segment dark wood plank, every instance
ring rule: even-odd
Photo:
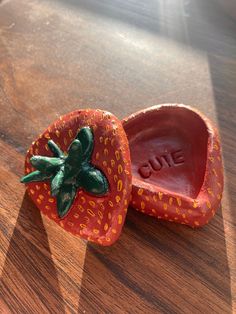
[[[16,1],[1,0],[0,5],[0,221],[0,312],[7,313],[203,313],[231,313],[235,311],[236,279],[235,236],[236,174],[235,162],[236,106],[236,21],[215,0],[164,1],[118,0],[66,0],[42,1],[36,0]],[[75,109],[90,107],[110,110],[120,118],[142,108],[155,104],[177,102],[192,105],[200,109],[218,125],[222,139],[226,180],[222,207],[208,226],[198,230],[170,223],[158,221],[130,209],[121,238],[114,246],[105,248],[92,245],[70,235],[41,215],[25,194],[19,179],[23,172],[24,155],[32,140],[50,123],[60,115]]]

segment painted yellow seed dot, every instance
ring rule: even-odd
[[[112,158],[111,163],[111,167],[114,167],[115,166],[115,162]]]
[[[100,203],[100,208],[104,210],[105,208],[103,203]]]
[[[119,151],[115,151],[115,155],[117,160],[120,160],[120,155]]]
[[[89,217],[85,216],[84,219],[87,224],[88,224],[90,220]]]
[[[74,225],[75,224],[69,221],[68,224],[69,226],[73,227]]]
[[[110,167],[108,167],[107,170],[109,175],[110,175],[112,171]]]
[[[213,164],[214,162],[214,157],[209,157],[209,159]]]
[[[55,132],[57,137],[59,138],[60,137],[60,133],[59,130],[56,130]]]
[[[156,210],[155,209],[151,209],[152,212],[155,213],[156,213]]]
[[[180,211],[177,207],[176,209],[176,213],[179,214],[180,212]]]
[[[114,181],[117,182],[118,178],[118,176],[116,175],[114,175]]]
[[[206,204],[209,209],[211,208],[211,204],[208,200],[206,203]]]
[[[181,206],[182,202],[180,198],[178,197],[176,198],[178,206]]]
[[[220,200],[221,199],[221,195],[219,194],[217,194],[217,199]]]
[[[122,216],[123,215],[118,215],[118,224],[122,224],[122,218],[123,220]]]
[[[52,202],[53,204],[54,200],[53,198],[49,198],[48,200],[51,204]]]
[[[77,213],[75,213],[74,216],[74,218],[78,219],[79,218],[79,214]]]
[[[106,222],[104,226],[104,231],[107,231],[108,229],[108,224]]]
[[[30,189],[30,192],[32,195],[36,193],[35,192],[33,189]]]
[[[168,206],[165,202],[163,205],[164,210],[167,210]]]
[[[114,206],[112,201],[110,201],[108,202],[110,207],[113,207]]]
[[[139,189],[137,194],[141,196],[143,193],[143,189]]]
[[[116,234],[117,232],[117,230],[116,229],[112,229],[112,233]]]
[[[217,177],[218,177],[217,173],[215,169],[212,169],[213,174]]]
[[[154,202],[157,202],[157,198],[154,194],[153,198]]]
[[[44,183],[43,186],[45,190],[48,190],[48,187],[46,183]]]
[[[101,220],[99,219],[98,218],[97,222],[100,226],[101,224]]]
[[[158,192],[159,199],[162,200],[163,194],[162,192]]]
[[[48,210],[52,208],[48,205],[47,205],[44,207]]]
[[[84,212],[85,209],[80,205],[78,205],[78,209],[82,212]]]
[[[97,152],[96,155],[95,159],[96,158],[97,161],[99,158],[99,152]]]
[[[50,197],[51,195],[51,191],[50,190],[47,192]]]
[[[106,147],[103,152],[106,157],[108,154],[108,149]]]
[[[38,185],[36,185],[36,189],[39,190],[40,190],[40,186]]]
[[[80,224],[80,226],[82,229],[86,228],[86,225],[84,224]]]
[[[89,201],[90,206],[92,206],[94,208],[96,204],[95,203],[94,201]]]
[[[173,201],[173,198],[171,196],[169,199],[169,205],[172,205]]]
[[[103,166],[106,167],[107,167],[107,161],[103,161]]]
[[[104,143],[106,146],[108,144],[109,138],[105,138]]]
[[[194,221],[194,224],[197,226],[199,226],[199,222],[198,221]]]
[[[123,184],[122,180],[118,180],[117,185],[117,191],[120,192],[122,190]]]
[[[109,242],[111,242],[111,239],[108,237],[106,237],[106,241]]]
[[[100,137],[99,140],[101,144],[103,141],[103,137]]]
[[[37,199],[37,203],[41,204],[41,200],[39,199]]]
[[[88,214],[94,217],[95,215],[96,214],[92,211],[93,210],[88,208],[87,211]]]
[[[103,214],[99,209],[98,214],[101,220],[102,218],[103,220]]]
[[[44,198],[44,197],[41,193],[39,196],[39,199],[43,200]]]
[[[123,189],[123,195],[126,195],[127,193],[126,189]]]
[[[145,204],[142,200],[141,205],[141,209],[145,209]]]
[[[45,144],[45,148],[48,152],[49,150],[48,144]]]
[[[111,141],[111,145],[113,146],[115,141],[115,139],[114,137]]]
[[[198,206],[198,204],[196,200],[194,200],[193,204],[193,208],[197,208]]]
[[[128,204],[128,202],[126,198],[124,201],[124,205],[127,206]]]
[[[99,232],[99,230],[97,229],[93,229],[93,233],[98,234]]]
[[[214,195],[211,189],[209,188],[207,188],[207,191],[209,195],[214,196]]]
[[[145,198],[148,203],[149,201],[150,200],[148,196],[145,197]]]
[[[73,136],[73,131],[70,129],[68,132],[70,138],[74,137]]]
[[[84,204],[86,201],[85,197],[81,197],[82,204]]]
[[[186,214],[182,214],[182,217],[185,218],[186,218]]]
[[[118,167],[118,174],[121,174],[123,172],[123,168],[121,164],[119,164]]]
[[[64,223],[61,221],[59,222],[61,227],[64,227]]]
[[[108,219],[111,219],[112,216],[110,212],[108,214]]]
[[[124,212],[127,212],[128,208],[126,206],[124,209]]]

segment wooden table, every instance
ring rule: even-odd
[[[1,274],[0,297],[0,313],[227,313],[236,312],[236,245],[235,211],[236,201],[236,148],[235,144],[236,126],[236,24],[214,0],[151,0],[147,1],[137,0],[56,0],[52,1],[30,0],[1,0],[0,5],[0,234],[0,268]],[[24,186],[18,182],[23,172],[24,155],[32,140],[60,115],[76,109],[89,107],[107,109],[121,118],[138,110],[156,104],[173,102],[185,103],[199,108],[219,126],[223,144],[225,172],[225,190],[222,205],[209,225],[199,230],[193,230],[185,226],[159,221],[130,209],[121,237],[114,246],[104,248],[89,244],[66,233],[59,227],[41,215],[25,194]]]

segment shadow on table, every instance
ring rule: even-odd
[[[172,313],[181,312],[181,308],[192,313],[194,308],[199,312],[205,312],[208,308],[210,313],[231,313],[231,287],[221,208],[212,223],[198,230],[194,230],[184,226],[166,222],[161,222],[130,209],[128,215],[122,235],[116,244],[111,247],[99,247],[88,243],[84,264],[84,269],[79,302],[79,312],[96,312],[97,307],[103,313],[109,309],[113,312],[138,312],[155,313],[159,310],[163,313]]]
[[[1,280],[3,290],[4,300],[10,309],[16,310],[20,313],[46,313],[53,310],[56,313],[64,313],[64,306],[57,278],[57,272],[53,262],[47,236],[40,213],[39,211],[26,194],[25,195],[19,213],[15,227],[11,238],[4,265]]]

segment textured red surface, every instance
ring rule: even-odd
[[[108,195],[101,197],[92,196],[79,189],[75,200],[68,214],[65,218],[59,220],[56,209],[56,199],[50,195],[50,182],[34,183],[27,184],[27,191],[34,202],[40,210],[44,214],[57,223],[63,228],[73,234],[103,245],[110,245],[116,241],[120,234],[126,215],[128,205],[130,200],[131,184],[131,166],[128,142],[121,123],[115,116],[106,111],[88,109],[75,111],[61,117],[46,129],[31,146],[26,155],[25,168],[25,174],[35,170],[30,163],[31,156],[36,155],[52,156],[47,144],[49,139],[54,140],[65,153],[70,144],[77,134],[78,130],[85,126],[89,126],[93,129],[94,137],[94,150],[92,156],[92,163],[102,170],[108,179],[109,183],[109,191]]]
[[[123,125],[129,140],[132,164],[133,184],[131,206],[144,213],[158,218],[198,227],[207,223],[214,215],[219,205],[222,196],[223,186],[223,174],[220,144],[217,131],[211,124],[211,122],[194,109],[181,105],[160,105],[138,112],[123,120]]]

